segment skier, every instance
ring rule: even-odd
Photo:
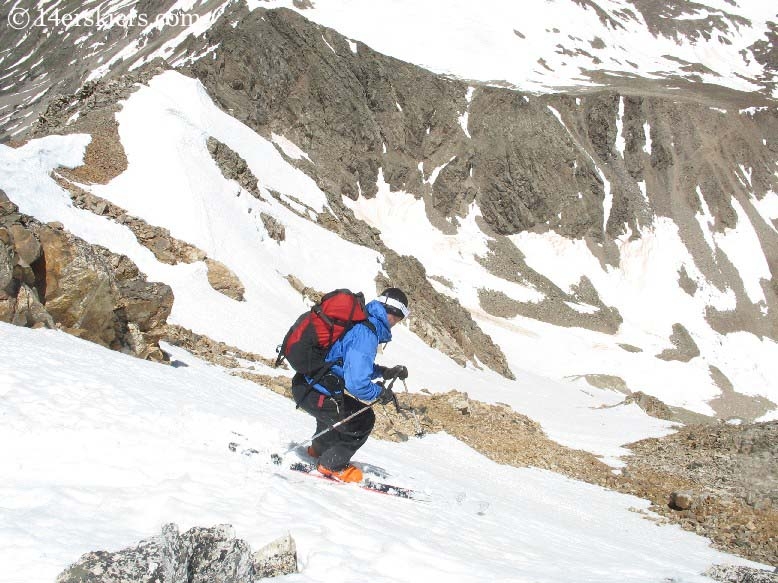
[[[392,390],[381,382],[372,382],[379,377],[386,381],[396,378],[403,380],[408,376],[407,368],[401,365],[386,367],[374,363],[379,343],[387,343],[392,340],[391,328],[410,313],[406,294],[398,288],[388,288],[366,306],[368,322],[355,325],[332,345],[326,358],[328,362],[336,362],[318,383],[311,384],[311,379],[299,373],[293,377],[292,392],[300,407],[316,419],[316,434],[364,407],[360,401],[390,403],[394,398]],[[346,423],[314,440],[308,448],[309,455],[318,459],[318,472],[344,482],[360,482],[363,478],[362,471],[349,463],[355,452],[366,442],[375,422],[375,416],[371,408]]]

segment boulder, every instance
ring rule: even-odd
[[[273,577],[286,574],[295,573],[297,569],[297,556],[295,540],[289,534],[276,540],[262,548],[253,555],[256,577]]]
[[[41,255],[41,245],[31,232],[27,230],[18,224],[12,224],[8,230],[12,238],[14,248],[22,262],[30,267]]]
[[[279,243],[283,242],[286,239],[285,226],[272,216],[261,211],[260,217],[266,230],[271,238]]]
[[[297,573],[295,544],[290,535],[270,544],[254,556],[245,540],[237,539],[231,525],[219,525],[209,528],[194,527],[181,535],[175,523],[164,526],[160,535],[142,541],[135,546],[115,552],[99,551],[87,553],[57,577],[56,583],[156,583],[162,581],[169,583],[252,583],[262,578]]]
[[[114,313],[114,296],[110,270],[90,245],[64,231],[59,231],[44,227],[35,227],[40,241],[45,259],[45,290],[43,300],[47,310],[62,327],[69,331],[79,330],[78,336],[106,346],[113,346],[117,340]]]
[[[227,266],[220,262],[210,259],[205,260],[208,269],[207,276],[210,285],[217,291],[237,301],[244,301],[245,288],[240,280]]]
[[[669,506],[675,510],[689,510],[692,506],[694,502],[694,496],[692,492],[688,491],[675,491],[670,494],[669,501]]]
[[[772,572],[739,565],[714,565],[704,574],[712,579],[724,583],[778,583],[778,568]]]
[[[165,357],[158,344],[173,304],[172,290],[165,284],[148,282],[132,261],[99,246],[90,244],[66,231],[59,225],[44,225],[26,214],[0,212],[0,320],[26,327],[57,327],[79,337],[147,359],[164,361]],[[0,203],[13,204],[2,195]]]

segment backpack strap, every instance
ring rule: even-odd
[[[306,378],[306,383],[308,387],[306,391],[298,401],[296,401],[296,408],[299,408],[302,402],[314,388],[314,387],[330,370],[334,365],[338,364],[339,361],[333,361],[329,362],[323,367],[309,380],[303,375],[304,378]]]
[[[337,365],[342,366],[343,364],[342,358],[329,362],[316,373],[310,380],[305,379],[308,386],[307,390],[296,403],[296,408],[299,408],[302,402],[314,388],[314,385],[320,382],[323,377],[328,373],[333,366]],[[365,320],[355,323],[364,325],[377,336],[378,336],[377,330],[374,324],[368,320]]]

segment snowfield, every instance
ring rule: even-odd
[[[0,562],[5,583],[49,582],[83,553],[98,549],[117,550],[158,533],[163,523],[176,522],[182,529],[228,523],[255,549],[290,531],[297,543],[301,572],[279,580],[303,582],[521,581],[622,583],[672,580],[685,583],[709,581],[699,574],[715,563],[756,564],[712,550],[707,540],[672,526],[659,526],[645,517],[648,502],[572,480],[547,471],[498,465],[444,433],[400,444],[370,440],[354,459],[385,469],[390,481],[428,493],[429,502],[409,501],[324,482],[277,468],[269,456],[308,436],[312,422],[290,401],[167,345],[179,365],[174,367],[141,361],[55,331],[32,330],[0,324],[5,356],[0,360],[1,464],[4,469],[0,483]]]

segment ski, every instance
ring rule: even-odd
[[[318,472],[316,465],[302,461],[298,461],[291,464],[288,469],[298,472],[336,484],[346,485],[351,484],[365,490],[406,499],[417,500],[425,500],[420,494],[415,491],[410,489],[372,480],[368,478],[358,483],[342,482],[338,480],[322,474]]]

